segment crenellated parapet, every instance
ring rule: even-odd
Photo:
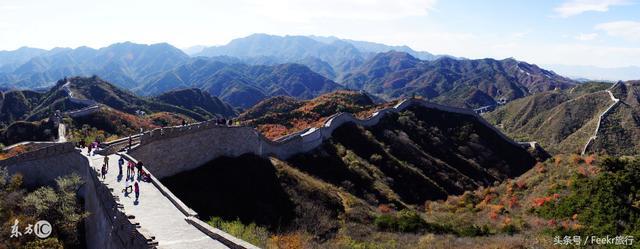
[[[44,143],[37,143],[40,147],[31,151],[19,154],[1,161],[0,162],[0,166],[7,166],[29,161],[47,158],[50,157],[75,151],[74,144],[69,142],[63,143],[48,142]],[[31,143],[30,141],[26,144]]]

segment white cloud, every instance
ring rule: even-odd
[[[605,31],[609,36],[619,37],[630,40],[635,41],[640,41],[640,22],[630,21],[617,21],[613,22],[602,23],[595,26],[595,29]]]
[[[575,39],[582,41],[587,41],[594,40],[599,35],[596,33],[584,33],[576,36]]]
[[[582,13],[591,11],[600,12],[607,12],[611,6],[626,5],[631,3],[627,0],[568,0],[553,10],[560,16],[565,18],[581,14]]]

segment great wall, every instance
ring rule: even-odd
[[[593,136],[591,136],[583,148],[581,155],[585,155],[590,148],[590,147],[594,142],[597,139],[600,128],[602,124],[606,118],[615,107],[620,103],[620,99],[616,98],[611,91],[613,89],[619,84],[624,84],[620,82],[617,82],[609,88],[610,89],[605,90],[609,95],[610,97],[613,102],[608,108],[599,115],[596,129],[594,131]]]
[[[252,127],[222,126],[210,121],[184,126],[160,128],[104,144],[98,155],[87,156],[70,143],[48,143],[34,150],[0,162],[0,167],[7,167],[10,174],[19,173],[25,175],[25,184],[32,186],[52,185],[57,177],[74,173],[80,175],[85,182],[79,194],[85,199],[85,209],[91,214],[85,222],[88,248],[256,248],[250,244],[212,227],[198,219],[197,213],[189,208],[157,180],[197,168],[218,157],[224,156],[235,157],[249,153],[261,156],[272,156],[285,159],[295,154],[311,151],[330,138],[335,129],[348,122],[363,126],[375,126],[386,114],[399,112],[413,106],[420,106],[442,111],[471,116],[513,145],[526,148],[538,146],[535,142],[517,143],[488,123],[473,110],[444,106],[417,99],[406,99],[393,107],[377,111],[368,118],[360,120],[349,113],[339,113],[328,118],[322,127],[310,128],[275,141],[268,139]],[[117,158],[122,156],[132,161],[142,160],[150,174],[151,182],[142,184],[142,203],[138,205],[127,199],[122,200],[121,189],[124,185],[113,169],[104,181],[98,178],[96,165],[100,163],[104,155],[110,156],[111,165],[117,165]],[[134,146],[123,153],[130,146]]]
[[[327,119],[322,127],[308,129],[275,141],[268,139],[256,130],[250,127],[230,127],[217,125],[213,122],[207,121],[187,126],[177,127],[160,128],[143,133],[140,137],[140,145],[132,149],[129,153],[133,156],[149,164],[151,169],[157,177],[162,178],[174,175],[178,173],[194,169],[220,156],[235,157],[248,153],[262,156],[271,156],[286,159],[293,155],[310,151],[320,146],[322,142],[330,138],[334,130],[345,123],[351,122],[361,126],[371,126],[377,124],[385,114],[399,112],[416,105],[438,110],[471,116],[513,145],[526,148],[531,147],[535,148],[539,147],[536,142],[527,142],[519,143],[512,140],[490,124],[472,110],[441,105],[417,99],[405,99],[394,107],[381,110],[364,119],[359,119],[348,113],[339,113]]]

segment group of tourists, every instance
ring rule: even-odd
[[[126,162],[126,170],[125,187],[122,191],[126,197],[133,191],[135,195],[135,201],[137,202],[140,194],[139,190],[138,181],[150,182],[150,174],[144,171],[144,165],[142,161],[135,162],[126,159],[121,155],[118,160],[119,170],[119,176],[122,176],[123,172],[123,168]],[[134,183],[131,188],[130,181]]]
[[[84,139],[83,139],[79,141],[78,146],[79,148],[83,148],[87,147],[88,149],[88,156],[92,156],[95,154],[95,150],[100,146],[100,141],[97,140],[97,139],[87,145]]]
[[[240,126],[241,125],[240,120],[236,119],[235,120],[231,119],[219,118],[217,118],[213,120],[216,125],[236,126]]]
[[[119,182],[123,175],[123,169],[126,163],[126,171],[125,186],[122,191],[127,198],[132,191],[135,195],[135,202],[138,202],[140,194],[139,181],[149,182],[151,181],[150,174],[144,171],[143,162],[139,161],[136,163],[131,160],[127,160],[122,154],[118,160],[118,180]],[[106,178],[106,176],[109,170],[109,157],[108,155],[104,157],[102,166],[100,171],[101,177],[104,181]],[[130,184],[133,183],[133,186]]]

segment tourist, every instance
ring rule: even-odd
[[[88,156],[91,156],[92,147],[91,144],[89,144],[88,149]]]
[[[125,187],[122,191],[127,198],[128,196],[132,189],[131,190],[132,186],[131,188],[129,181],[125,181]]]
[[[138,164],[137,162],[136,166],[138,173],[138,178],[139,180],[141,176],[141,172],[143,167],[143,163],[142,161],[138,161]]]
[[[106,166],[107,172],[109,168],[109,159],[108,155],[105,155],[104,159],[103,160],[103,164]]]
[[[139,196],[139,191],[140,193],[138,182],[136,182],[134,183],[134,187],[135,199],[136,197],[135,202],[138,202]]]
[[[143,170],[145,169],[141,169],[141,177],[140,181],[146,182],[150,182],[151,178],[150,180],[150,175],[145,171]]]
[[[183,119],[182,122],[182,126],[186,126],[187,124],[186,120]]]
[[[105,164],[103,164],[101,170],[102,179],[105,180],[106,175],[107,173],[107,169]]]
[[[119,172],[118,175],[121,176],[122,174],[122,169],[124,162],[124,157],[122,156],[121,155],[118,161]]]
[[[128,181],[130,178],[133,179],[134,171],[134,165],[132,161],[128,161],[127,170],[127,176],[126,180]]]
[[[128,139],[128,150],[131,150],[132,144],[132,136],[130,135]]]

